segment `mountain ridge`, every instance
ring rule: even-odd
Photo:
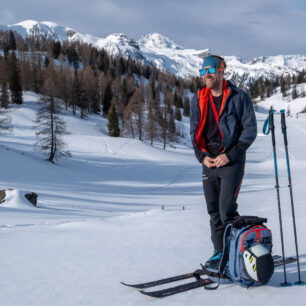
[[[212,52],[209,48],[198,50],[185,48],[176,44],[175,42],[159,33],[151,33],[142,35],[139,40],[129,38],[123,33],[113,33],[104,38],[97,37],[90,34],[82,34],[69,27],[62,26],[51,21],[44,21],[40,22],[33,20],[26,20],[16,24],[10,25],[0,25],[0,29],[5,31],[12,30],[17,32],[24,38],[31,36],[43,36],[49,39],[72,42],[77,41],[90,44],[99,49],[105,49],[111,55],[129,56],[134,59],[143,61],[144,63],[153,65],[163,71],[167,70],[179,77],[188,78],[198,76],[198,71],[201,66],[204,57]],[[224,56],[227,66],[225,73],[226,78],[234,80],[238,86],[242,86],[247,87],[250,82],[262,77],[272,79],[277,76],[289,74],[296,74],[306,68],[306,55],[298,54],[294,55],[260,56],[248,61],[246,61],[236,56]]]

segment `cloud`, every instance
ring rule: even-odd
[[[1,9],[0,12],[0,24],[8,25],[9,24],[13,22],[14,22],[15,18],[16,18],[16,14],[14,10],[8,9]]]
[[[0,23],[5,24],[18,22],[26,19],[49,20],[71,27],[80,32],[103,37],[115,32],[122,32],[131,38],[138,39],[140,35],[153,32],[158,32],[170,38],[181,46],[200,49],[209,48],[214,52],[226,55],[236,55],[246,58],[263,55],[298,53],[303,53],[306,48],[304,33],[306,26],[306,5],[304,0],[281,1],[277,0],[258,0],[254,1],[236,0],[191,0],[187,1],[177,0],[95,0],[88,1],[80,0],[44,0],[42,6],[39,0],[30,0],[22,2],[15,0],[6,2],[0,13]]]

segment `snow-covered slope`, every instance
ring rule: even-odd
[[[305,111],[306,111],[306,97],[301,97],[300,93],[304,92],[305,94],[306,90],[306,84],[298,84],[296,87],[297,92],[299,93],[299,97],[293,100],[292,99],[292,87],[291,89],[287,91],[287,96],[283,97],[281,91],[280,93],[280,88],[278,88],[275,94],[274,94],[270,97],[263,100],[256,104],[255,109],[262,109],[266,110],[271,108],[270,107],[277,111],[280,111],[281,109],[285,109],[288,114],[289,112],[291,116],[298,116],[298,113]]]
[[[282,288],[283,274],[281,268],[277,268],[270,282],[265,286],[247,290],[230,284],[211,292],[198,289],[160,300],[154,300],[121,285],[120,281],[133,283],[146,281],[196,270],[212,253],[209,231],[209,220],[205,206],[201,182],[201,168],[190,147],[178,146],[165,151],[136,140],[120,138],[116,139],[108,137],[105,132],[107,121],[99,116],[90,116],[85,121],[65,111],[64,116],[70,135],[66,135],[65,139],[72,154],[71,158],[59,160],[55,165],[45,161],[41,152],[34,150],[35,134],[33,128],[38,96],[28,92],[24,94],[24,104],[13,107],[12,114],[14,129],[10,134],[0,136],[1,188],[12,188],[5,203],[0,205],[0,230],[1,252],[0,305],[9,306],[21,305],[25,306],[110,305],[115,306],[130,305],[197,305],[222,305],[247,304],[251,306],[264,305],[302,305],[305,298],[305,287]],[[238,201],[240,214],[268,217],[268,225],[273,231],[273,249],[275,254],[281,253],[271,142],[271,136],[263,136],[261,129],[269,108],[269,99],[261,103],[257,116],[259,135],[248,151],[245,176]],[[306,169],[305,154],[306,115],[301,114],[299,118],[287,117],[289,148],[301,261],[302,279],[306,281],[306,246],[302,239],[306,235],[305,176]],[[275,117],[279,175],[286,248],[286,256],[294,255],[294,244],[285,158],[278,112]],[[25,190],[38,193],[38,208],[27,206],[22,197]],[[287,270],[289,282],[297,281],[296,265],[290,264]],[[292,105],[302,101],[293,100]]]
[[[19,23],[12,25],[7,26],[3,25],[0,26],[0,30],[12,30],[18,32],[24,39],[28,36],[43,36],[47,38],[47,39],[51,39],[63,41],[68,39],[70,31],[74,32],[71,28],[65,27],[59,25],[53,22],[45,21],[47,22],[39,22],[32,20],[26,20]]]
[[[162,70],[167,70],[181,77],[188,77],[197,76],[202,63],[202,58],[211,52],[208,48],[202,50],[186,49],[178,45],[168,38],[156,33],[147,34],[142,36],[138,41],[129,38],[125,35],[121,33],[111,34],[105,38],[101,38],[86,34],[80,33],[70,28],[58,25],[52,22],[39,22],[31,20],[27,20],[14,25],[1,25],[0,29],[5,30],[11,29],[16,31],[24,37],[28,35],[42,35],[48,38],[62,41],[66,40],[71,41],[79,41],[91,44],[99,48],[104,48],[109,54],[114,55],[131,56],[133,59],[142,60],[146,63],[151,64]],[[256,79],[261,76],[271,78],[283,74],[294,74],[306,68],[306,55],[279,55],[277,56],[259,57],[249,61],[245,61],[235,56],[224,56],[227,63],[226,77],[235,81],[238,85],[247,86],[250,81]]]
[[[306,55],[297,55],[288,55],[268,56],[264,56],[256,58],[250,61],[244,61],[234,56],[225,56],[225,60],[227,64],[226,77],[229,79],[235,80],[237,84],[246,85],[251,81],[253,81],[261,77],[269,79],[273,79],[277,76],[291,74],[289,75],[296,74],[301,71],[306,69]]]

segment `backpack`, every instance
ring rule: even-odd
[[[224,247],[219,267],[219,275],[225,275],[233,281],[243,287],[247,288],[254,285],[264,284],[270,279],[274,271],[274,262],[271,254],[272,250],[272,237],[271,230],[266,227],[263,223],[267,222],[267,218],[262,218],[251,216],[239,216],[234,218],[233,222],[226,226],[224,234]],[[253,249],[260,250],[259,254],[254,254]],[[261,252],[261,250],[265,250],[265,252]],[[254,277],[254,274],[259,277]]]

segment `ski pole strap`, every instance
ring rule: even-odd
[[[268,135],[269,134],[271,129],[270,122],[270,116],[274,114],[275,112],[275,110],[270,110],[267,118],[264,123],[263,128],[263,133],[264,135]]]
[[[268,135],[270,132],[270,123],[269,116],[268,116],[264,123],[262,132],[263,132],[264,135]]]

